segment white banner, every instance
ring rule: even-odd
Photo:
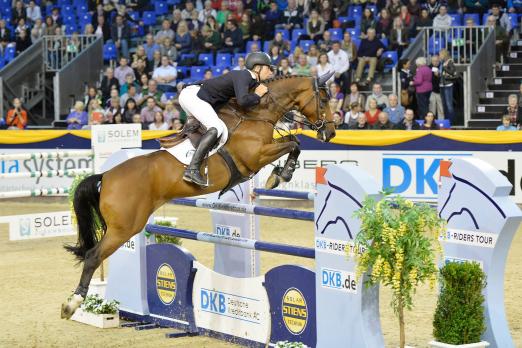
[[[58,212],[53,212],[37,214],[33,214],[9,216],[4,216],[0,217],[0,223],[9,223],[9,236],[11,241],[18,240],[34,239],[59,236],[74,235],[76,234],[76,226],[72,224],[71,215],[71,211],[62,211]]]

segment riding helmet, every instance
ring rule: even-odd
[[[245,64],[247,69],[251,70],[253,69],[255,65],[264,65],[271,66],[271,60],[268,54],[263,52],[254,52],[247,55]]]

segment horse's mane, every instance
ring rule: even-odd
[[[312,76],[302,75],[279,75],[281,76],[276,76],[272,78],[262,81],[262,83],[268,84],[272,82],[289,79],[304,78],[309,78]]]

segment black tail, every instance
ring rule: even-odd
[[[98,243],[100,236],[98,232],[101,228],[104,234],[106,230],[106,224],[100,212],[99,202],[100,196],[98,189],[98,184],[102,178],[102,174],[97,174],[88,177],[81,181],[74,194],[74,199],[73,203],[78,227],[78,240],[76,245],[65,245],[64,248],[75,255],[80,262],[84,260],[86,252],[94,247]]]

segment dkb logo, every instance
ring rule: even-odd
[[[441,158],[390,158],[384,157],[382,163],[383,177],[383,189],[392,189],[395,194],[403,193],[408,191],[416,195],[426,195],[424,194],[434,195],[438,193],[437,182],[434,175],[438,172]],[[430,192],[426,193],[426,185]],[[411,191],[413,185],[414,192]]]
[[[202,310],[219,314],[223,314],[226,313],[225,295],[214,291],[209,290],[201,289],[201,306]]]

